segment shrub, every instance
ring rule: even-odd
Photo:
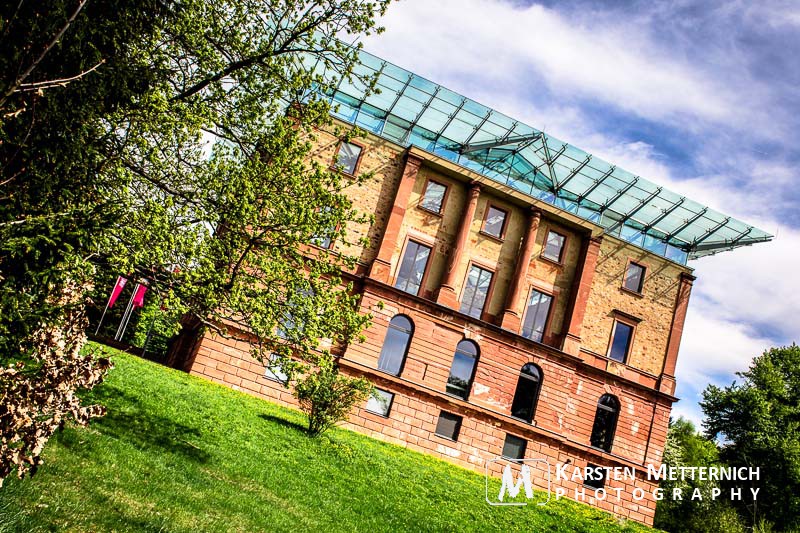
[[[336,424],[347,419],[348,414],[354,405],[367,399],[372,390],[371,382],[363,378],[351,378],[340,373],[332,358],[326,357],[317,361],[316,368],[308,372],[296,382],[293,393],[298,400],[301,408],[308,418],[308,433],[312,436],[320,435]]]

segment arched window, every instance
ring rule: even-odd
[[[527,363],[522,367],[515,392],[511,410],[512,417],[531,423],[535,412],[542,381],[542,373],[540,368],[536,365],[532,363]]]
[[[617,424],[620,406],[618,399],[614,396],[609,394],[605,394],[599,398],[590,441],[591,446],[610,452]]]
[[[446,389],[448,393],[459,397],[463,399],[467,399],[471,388],[474,376],[474,372],[479,351],[477,344],[469,340],[462,340],[457,346],[451,367]]]
[[[408,351],[413,332],[413,323],[409,318],[403,315],[395,315],[390,322],[379,359],[378,364],[378,369],[397,376],[401,373]]]

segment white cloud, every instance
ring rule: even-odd
[[[578,97],[586,97],[619,107],[646,118],[659,119],[688,115],[717,120],[744,114],[747,107],[738,105],[739,96],[726,85],[717,83],[694,65],[690,59],[670,55],[671,50],[662,50],[648,37],[648,28],[594,21],[591,17],[563,16],[556,11],[538,5],[524,6],[480,0],[441,0],[437,2],[410,0],[392,6],[382,23],[388,28],[384,35],[365,40],[366,47],[376,54],[470,95],[475,93],[474,86],[492,86],[496,93],[519,89],[534,93],[544,84],[563,101]],[[484,102],[494,107],[496,102]]]

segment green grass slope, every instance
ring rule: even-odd
[[[122,353],[113,352],[115,367],[104,384],[91,393],[91,400],[108,406],[108,415],[85,428],[68,427],[51,440],[44,453],[45,463],[33,479],[11,480],[0,490],[0,531],[288,531],[365,532],[394,531],[540,531],[569,532],[652,531],[631,522],[625,523],[585,505],[563,500],[540,507],[491,507],[484,502],[484,476],[430,457],[339,428],[319,439],[311,439],[302,432],[302,414]]]

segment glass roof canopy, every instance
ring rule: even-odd
[[[361,50],[360,61],[351,80],[343,79],[332,93],[326,95],[332,102],[334,116],[401,145],[417,147],[445,158],[503,184],[602,226],[605,233],[616,236],[642,248],[682,264],[688,260],[772,239],[772,235],[668,190],[518,121]],[[377,91],[370,92],[362,79],[377,78]]]

